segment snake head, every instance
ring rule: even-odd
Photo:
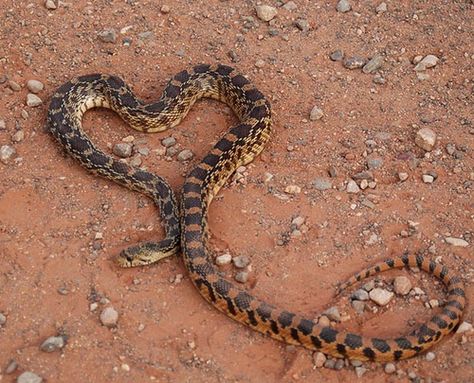
[[[126,249],[121,251],[119,255],[117,256],[116,261],[119,266],[124,268],[128,268],[140,265],[141,264],[137,261],[137,257],[134,256],[128,252],[128,249]]]

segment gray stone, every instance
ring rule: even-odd
[[[376,10],[375,8],[377,14],[385,13],[387,10],[387,4],[384,2],[380,3],[376,8]]]
[[[234,264],[235,267],[242,269],[246,267],[250,264],[250,259],[246,256],[243,255],[235,257],[232,260]]]
[[[2,313],[0,313],[0,326],[6,325],[5,324],[7,319],[6,316]]]
[[[384,368],[385,373],[390,374],[394,373],[396,371],[396,367],[395,364],[391,363],[387,363]]]
[[[323,367],[327,359],[326,355],[324,353],[320,352],[314,352],[313,355],[313,361],[314,365],[316,368],[320,368]]]
[[[65,342],[64,337],[60,336],[53,336],[48,338],[41,344],[40,349],[45,352],[53,352],[57,350],[61,349],[65,346]]]
[[[469,246],[469,243],[465,240],[461,238],[450,237],[446,237],[445,239],[446,243],[456,247],[465,247]]]
[[[317,177],[319,178],[314,179],[312,183],[313,187],[316,189],[321,191],[331,189],[332,187],[332,182],[327,178],[321,177]]]
[[[23,140],[25,136],[24,130],[20,129],[13,134],[12,139],[13,142],[19,142],[23,141]]]
[[[473,329],[473,325],[470,323],[465,321],[461,323],[456,332],[458,334],[464,333],[467,332],[471,332]]]
[[[16,153],[16,152],[15,148],[9,145],[4,145],[0,147],[0,161],[5,164],[7,164]]]
[[[344,67],[348,69],[353,69],[362,68],[366,63],[366,59],[363,58],[359,56],[352,56],[347,58],[346,58],[343,63]]]
[[[349,12],[351,9],[351,5],[348,0],[339,0],[336,6],[336,10],[339,12],[344,13]]]
[[[410,291],[412,287],[412,285],[410,279],[405,276],[399,276],[394,279],[394,290],[396,294],[403,295],[407,295]]]
[[[436,142],[436,137],[437,139],[435,132],[429,128],[421,128],[416,134],[415,141],[416,145],[425,150],[426,151],[431,151],[433,148]]]
[[[166,137],[168,138],[164,138],[161,142],[164,147],[168,148],[175,145],[176,143],[176,139],[173,137]]]
[[[334,368],[336,370],[342,370],[343,366],[344,368],[345,362],[344,364],[344,359],[337,359],[335,363]]]
[[[369,294],[370,299],[376,303],[380,306],[384,306],[388,304],[395,294],[391,292],[384,289],[378,288],[374,288],[376,289],[371,290]]]
[[[21,90],[21,86],[16,82],[12,80],[11,79],[8,83],[9,86],[12,90],[17,92]]]
[[[322,108],[321,110],[318,106],[314,106],[311,111],[310,114],[310,119],[311,121],[315,121],[320,119],[322,118],[324,114]]]
[[[436,354],[432,352],[428,352],[427,354],[426,352],[425,359],[430,362],[434,360],[436,356]]]
[[[24,371],[17,379],[17,383],[42,383],[43,381],[43,379],[39,376],[34,373],[29,371]]]
[[[116,29],[111,28],[110,29],[106,29],[98,33],[99,38],[102,42],[109,43],[115,43],[117,39],[117,34],[115,30]]]
[[[36,107],[42,104],[43,100],[36,95],[32,93],[28,93],[27,96],[26,105],[30,107]]]
[[[338,49],[338,50],[333,51],[329,56],[332,61],[342,61],[344,57],[344,55],[343,51]]]
[[[336,360],[334,359],[327,359],[325,363],[324,362],[324,367],[330,369],[335,369]]]
[[[363,289],[358,289],[352,293],[351,298],[357,300],[361,301],[365,301],[369,299],[369,295],[368,292]]]
[[[232,259],[232,258],[231,254],[226,253],[216,257],[216,264],[219,265],[226,265],[231,263]]]
[[[14,359],[10,360],[10,361],[5,369],[5,373],[8,374],[13,374],[11,373],[15,372],[18,367],[18,364]]]
[[[331,307],[326,310],[322,313],[325,315],[331,320],[336,322],[340,322],[341,318],[339,311],[337,308],[338,307]]]
[[[374,289],[375,285],[375,281],[373,280],[371,280],[367,282],[361,287],[365,290],[369,292],[373,289]]]
[[[360,378],[364,375],[367,370],[366,368],[362,367],[355,367],[355,372],[357,377]]]
[[[119,157],[123,158],[127,158],[131,156],[132,152],[132,145],[129,143],[118,143],[113,146],[113,153]]]
[[[5,120],[1,119],[0,120],[0,130],[5,130],[6,128],[6,124]]]
[[[107,327],[115,327],[117,324],[119,316],[118,312],[112,307],[107,307],[101,312],[100,316],[100,320],[103,325]]]
[[[193,158],[194,155],[192,151],[188,149],[184,149],[186,150],[183,150],[178,154],[177,159],[182,162],[187,161]]]
[[[282,8],[283,8],[289,11],[292,11],[297,9],[297,4],[292,1],[289,1],[285,3]]]
[[[408,173],[404,172],[400,172],[399,174],[398,172],[398,176],[400,180],[401,182],[402,180],[402,182],[408,179],[409,176]]]
[[[57,9],[57,6],[53,0],[46,0],[45,3],[45,5],[46,9],[50,10],[54,10]]]
[[[271,20],[276,16],[278,12],[276,8],[268,5],[260,5],[255,7],[257,16],[260,19],[267,22]]]
[[[306,32],[310,29],[309,24],[307,20],[302,18],[298,18],[294,23],[297,28],[303,32]]]
[[[240,271],[242,272],[238,272],[235,276],[235,280],[240,283],[244,283],[247,282],[248,278],[248,272],[244,271]]]
[[[430,54],[426,56],[415,66],[414,70],[417,71],[423,71],[430,68],[435,67],[439,61],[438,57],[435,56]]]
[[[383,65],[384,59],[381,55],[376,55],[371,59],[363,66],[362,71],[367,74],[375,72],[377,70]]]
[[[44,89],[44,84],[41,82],[37,80],[35,80],[31,79],[33,80],[28,80],[27,84],[27,88],[33,93],[35,94],[38,93]]]
[[[383,159],[379,157],[373,157],[367,159],[367,166],[369,170],[377,169],[381,167],[383,164]]]
[[[347,193],[350,193],[354,194],[359,193],[360,189],[356,182],[353,180],[349,180],[347,184],[347,185],[346,189]]]
[[[365,180],[363,179],[370,181],[374,180],[374,176],[372,172],[370,171],[363,171],[353,175],[352,178],[355,180]]]
[[[365,309],[365,302],[358,300],[353,300],[351,303],[355,311],[359,314],[363,314],[363,313]]]

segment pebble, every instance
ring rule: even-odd
[[[5,120],[1,119],[0,120],[0,130],[5,130],[6,128],[6,124]]]
[[[39,383],[43,382],[43,379],[39,376],[34,373],[29,371],[24,371],[17,379],[17,383]]]
[[[431,308],[434,308],[439,307],[439,301],[436,299],[430,299],[428,303]]]
[[[333,359],[327,359],[324,364],[324,367],[330,369],[335,369],[335,367],[336,361]]]
[[[318,325],[322,327],[326,327],[330,326],[330,321],[328,317],[324,315],[321,315],[318,320]]]
[[[5,373],[8,374],[13,374],[11,373],[15,372],[18,367],[18,364],[14,359],[10,360],[10,361],[5,369]]]
[[[0,326],[1,326],[5,325],[6,321],[7,320],[5,315],[2,313],[0,313]]]
[[[117,39],[117,34],[115,30],[116,29],[111,28],[109,29],[105,29],[98,33],[99,38],[102,42],[109,43],[115,43]]]
[[[371,280],[367,282],[361,287],[365,290],[369,292],[373,289],[374,289],[375,285],[375,281],[373,280]]]
[[[307,20],[302,18],[298,18],[294,23],[297,28],[303,32],[307,32],[309,29],[309,24]]]
[[[434,360],[436,356],[436,354],[432,352],[428,352],[425,356],[425,359],[430,362]]]
[[[235,257],[232,260],[234,264],[235,267],[242,269],[246,267],[250,264],[250,259],[246,256],[243,255]]]
[[[367,74],[373,73],[377,70],[383,65],[384,59],[381,55],[376,55],[371,59],[363,66],[362,71]]]
[[[268,5],[260,5],[255,7],[257,16],[260,19],[267,22],[271,20],[276,16],[278,12],[276,8]]]
[[[295,185],[288,185],[285,189],[285,193],[294,195],[297,194],[301,193],[301,188],[299,186]]]
[[[351,9],[351,5],[348,0],[339,0],[336,6],[336,10],[339,12],[344,13],[349,12]]]
[[[446,243],[456,247],[465,247],[469,246],[469,243],[465,240],[460,238],[450,237],[446,237],[445,239]]]
[[[194,155],[192,151],[188,149],[187,149],[180,151],[177,157],[178,161],[185,162],[183,161],[187,161],[193,158]]]
[[[417,63],[414,69],[416,71],[423,71],[425,70],[436,66],[439,60],[435,55],[429,55],[425,56],[421,61]]]
[[[427,174],[423,174],[422,177],[423,182],[426,183],[433,183],[434,181],[434,177],[430,175]]]
[[[283,8],[289,11],[292,11],[297,9],[297,4],[292,1],[289,1],[285,3],[282,8]]]
[[[359,193],[360,189],[356,182],[352,179],[348,181],[346,189],[347,193],[352,193],[354,194]]]
[[[244,271],[240,271],[242,272],[238,272],[235,276],[235,280],[238,282],[243,283],[247,282],[248,278],[248,272]]]
[[[164,14],[168,14],[171,10],[170,6],[166,5],[162,5],[161,9],[160,7],[160,12]]]
[[[366,64],[366,60],[363,58],[359,56],[352,56],[347,58],[346,58],[343,63],[344,67],[348,69],[354,69],[361,68]]]
[[[398,173],[399,180],[403,182],[403,181],[407,180],[409,176],[408,173],[404,172],[399,172],[401,173]]]
[[[46,9],[53,10],[57,9],[57,7],[54,1],[52,0],[46,0],[45,3],[45,5]]]
[[[132,145],[129,143],[118,143],[113,146],[113,153],[119,157],[123,158],[127,158],[131,156],[132,152]]]
[[[333,51],[329,56],[332,61],[342,61],[344,57],[344,55],[343,51],[338,49],[338,50]]]
[[[385,373],[390,374],[394,373],[396,371],[396,367],[395,364],[391,363],[387,363],[384,368]]]
[[[12,80],[11,79],[8,83],[9,87],[14,91],[19,91],[21,90],[21,86],[16,82]]]
[[[357,300],[353,300],[351,304],[354,309],[358,314],[362,314],[364,312],[365,308],[365,304],[363,301]]]
[[[325,315],[331,320],[336,322],[340,322],[341,321],[341,317],[338,309],[336,308],[338,307],[331,307],[326,310],[322,313]]]
[[[323,367],[327,359],[326,355],[324,353],[320,352],[316,352],[314,353],[313,354],[313,361],[314,365],[316,368],[320,368]]]
[[[42,104],[43,100],[36,95],[32,93],[28,93],[27,96],[26,105],[30,107],[36,107]]]
[[[292,220],[291,225],[297,228],[300,228],[305,222],[305,218],[301,216],[297,216]]]
[[[217,265],[226,265],[231,263],[232,259],[232,258],[231,254],[227,253],[226,253],[216,257],[216,261],[215,259]]]
[[[333,178],[337,177],[338,173],[337,169],[333,166],[330,166],[328,170],[328,174],[329,174],[331,178]]]
[[[362,289],[358,289],[352,293],[351,298],[357,300],[361,301],[365,301],[369,299],[369,296],[368,292]]]
[[[380,306],[384,306],[388,304],[395,294],[391,292],[384,289],[378,288],[374,288],[376,289],[371,290],[369,294],[370,299],[376,303]]]
[[[416,145],[425,150],[426,151],[431,151],[433,148],[436,142],[436,137],[437,139],[435,132],[429,128],[421,128],[416,134],[415,141]]]
[[[44,89],[44,84],[41,82],[37,80],[35,80],[31,79],[33,80],[28,80],[27,84],[27,88],[33,93],[35,94],[38,93]]]
[[[399,276],[394,279],[394,290],[396,294],[403,295],[407,295],[410,291],[412,287],[412,285],[410,279],[405,276]]]
[[[107,307],[101,312],[100,316],[100,320],[103,325],[107,327],[114,327],[117,325],[118,317],[119,316],[117,311],[112,307]]]
[[[161,142],[164,147],[168,148],[175,145],[176,143],[176,139],[173,137],[166,137],[168,138],[164,138]]]
[[[331,189],[332,187],[332,182],[327,178],[322,177],[318,177],[312,181],[312,184],[314,188],[321,191]]]
[[[344,366],[345,364],[344,359],[337,359],[335,363],[334,368],[336,370],[341,370]]]
[[[265,61],[263,59],[259,59],[255,62],[254,66],[255,64],[255,67],[259,68],[263,68],[265,65]]]
[[[464,321],[459,326],[456,332],[458,334],[464,333],[466,332],[470,332],[473,330],[473,326],[471,323]]]
[[[170,147],[166,149],[166,156],[168,157],[172,157],[178,153],[180,151],[175,147]]]
[[[387,4],[384,2],[380,3],[376,8],[376,10],[375,8],[377,14],[379,14],[383,13],[387,11]]]
[[[377,169],[381,167],[383,164],[383,159],[379,157],[375,157],[367,159],[367,166],[369,170]]]
[[[23,130],[18,130],[13,134],[12,139],[13,142],[20,142],[24,140],[25,134]]]
[[[311,111],[310,114],[310,119],[311,121],[315,121],[321,119],[323,116],[323,110],[318,107],[319,106],[314,106]]]
[[[53,352],[57,350],[61,349],[65,346],[64,337],[60,336],[53,336],[48,338],[41,344],[40,349],[45,352]]]
[[[0,161],[5,164],[7,164],[10,160],[16,153],[16,152],[15,148],[9,145],[4,145],[0,147]]]
[[[366,368],[362,367],[355,367],[355,372],[357,377],[360,378],[364,375],[367,370]]]

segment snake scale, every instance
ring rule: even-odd
[[[230,67],[223,65],[198,65],[191,69],[182,71],[171,78],[158,102],[145,103],[136,98],[124,81],[114,76],[95,74],[78,77],[62,85],[52,97],[48,114],[48,129],[70,154],[89,170],[151,197],[159,208],[166,233],[165,239],[158,243],[152,242],[137,245],[123,251],[118,258],[118,263],[124,267],[148,264],[181,251],[192,282],[207,301],[231,318],[255,330],[290,344],[301,345],[309,349],[318,350],[336,357],[363,360],[385,361],[409,358],[431,347],[456,328],[460,322],[465,304],[465,293],[461,278],[452,274],[447,267],[419,255],[405,255],[384,261],[364,270],[341,285],[341,289],[377,273],[394,268],[417,267],[440,279],[449,290],[445,306],[435,315],[411,334],[393,339],[370,338],[337,330],[331,326],[321,327],[315,321],[279,308],[261,300],[221,277],[207,248],[208,234],[207,216],[209,204],[222,186],[238,167],[249,163],[262,151],[271,134],[271,107],[265,96],[243,76]],[[161,131],[179,124],[196,100],[203,97],[216,99],[229,104],[241,122],[228,131],[186,178],[182,191],[181,204],[177,204],[173,191],[161,177],[114,159],[94,146],[82,129],[81,120],[87,110],[94,107],[105,107],[114,110],[134,129],[147,132]]]

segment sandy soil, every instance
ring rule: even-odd
[[[295,1],[296,9],[277,1],[267,2],[279,11],[271,22],[262,21],[255,14],[256,1],[111,1],[63,1],[56,10],[47,10],[43,0],[25,2],[2,0],[0,10],[0,118],[6,125],[0,132],[0,146],[10,145],[17,153],[0,165],[0,310],[6,321],[0,328],[0,382],[13,382],[23,371],[32,371],[48,382],[316,382],[348,382],[357,379],[353,365],[338,370],[315,367],[312,352],[273,341],[228,319],[205,302],[192,285],[179,258],[168,259],[153,267],[124,270],[115,266],[113,259],[124,246],[162,236],[157,210],[147,198],[93,176],[67,157],[44,129],[48,100],[58,85],[78,74],[105,72],[122,76],[143,99],[155,100],[171,75],[200,62],[231,64],[247,75],[272,102],[275,118],[275,136],[263,155],[244,171],[243,179],[224,188],[211,207],[212,250],[217,254],[247,255],[251,261],[247,289],[273,303],[315,316],[335,304],[345,320],[340,326],[368,335],[386,337],[408,333],[414,324],[428,319],[434,310],[424,304],[431,299],[444,300],[442,287],[424,274],[399,270],[376,279],[388,290],[395,275],[405,275],[426,293],[420,297],[396,297],[384,308],[367,302],[365,314],[356,314],[347,296],[335,300],[334,286],[377,260],[409,250],[441,259],[465,278],[469,303],[474,299],[472,249],[473,124],[472,95],[474,51],[472,45],[473,1],[387,1],[387,11],[376,13],[377,1],[352,1],[351,12],[336,12],[336,1]],[[235,120],[229,108],[213,101],[199,102],[180,126],[164,134],[146,135],[131,131],[114,113],[103,110],[88,113],[83,124],[93,140],[106,150],[132,134],[136,148],[149,148],[149,155],[140,155],[144,166],[164,176],[178,191],[186,174]],[[472,332],[450,336],[433,350],[436,359],[429,361],[423,356],[396,363],[397,372],[388,375],[381,364],[365,363],[359,371],[363,381],[468,382],[474,374]],[[368,59],[380,53],[384,59],[383,67],[371,74],[348,68],[328,56],[339,48],[346,55]],[[380,167],[371,170],[376,183],[355,194],[346,193],[346,182],[365,169],[372,158]],[[193,150],[194,158],[185,163],[163,156],[162,138],[176,137],[176,148]],[[437,133],[436,147],[429,153],[415,145],[415,133],[425,126]],[[45,88],[37,94],[44,102],[38,107],[26,106],[27,80],[40,80]],[[68,338],[65,347],[49,354],[39,349],[43,341],[54,334]],[[413,59],[430,53],[440,59],[436,66],[416,74]],[[119,312],[118,325],[111,330],[100,323],[99,315],[106,306]],[[333,186],[328,191],[315,190],[313,180],[325,176]],[[113,27],[117,41],[105,43],[98,34]],[[321,119],[311,122],[309,113],[315,104],[325,113]],[[457,247],[444,242],[449,236],[466,240],[468,247]],[[298,234],[291,223],[296,216],[306,221]],[[230,265],[221,268],[230,279],[239,271]],[[423,183],[422,174],[437,174],[433,183]],[[291,184],[302,188],[299,194],[284,193]],[[464,320],[473,324],[474,318],[469,304]],[[12,359],[19,365],[12,373],[6,369]],[[400,171],[409,176],[403,183],[398,178]],[[334,178],[327,176],[330,167],[337,171]]]

